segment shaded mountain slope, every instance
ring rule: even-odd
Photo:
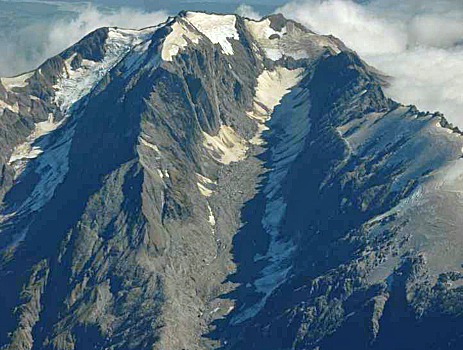
[[[456,348],[461,346],[461,282],[460,185],[463,138],[440,114],[425,113],[389,100],[381,90],[385,79],[334,37],[318,35],[277,14],[256,22],[238,16],[185,12],[157,27],[137,31],[103,27],[31,73],[15,78],[2,78],[0,86],[1,155],[0,278],[0,346],[6,349],[278,349],[355,348],[390,349]]]

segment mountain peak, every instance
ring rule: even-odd
[[[382,89],[383,79],[337,39],[315,33],[278,14],[255,20],[235,16],[186,11],[158,26],[137,30],[103,27],[31,72],[0,81],[0,287],[0,348],[10,350],[60,350],[109,349],[113,350],[242,349],[263,350],[335,348],[445,348],[450,342],[459,345],[461,330],[451,325],[461,321],[463,279],[461,237],[455,228],[461,227],[462,134],[446,122],[442,115],[424,113],[387,99]]]
[[[177,53],[190,44],[198,44],[199,37],[205,37],[213,43],[221,46],[225,53],[229,54],[233,54],[232,46],[229,40],[239,40],[239,35],[236,26],[236,16],[232,15],[221,15],[198,12],[183,12],[170,25],[171,31],[165,40],[162,56],[164,60],[168,61],[172,59]]]
[[[280,14],[271,15],[259,20],[252,20],[234,15],[230,15],[196,12],[183,12],[170,24],[171,32],[166,38],[162,55],[165,61],[170,61],[180,52],[189,46],[198,44],[200,37],[205,37],[215,45],[219,45],[225,54],[233,55],[233,42],[239,42],[242,38],[251,37],[254,46],[260,49],[261,54],[267,59],[277,61],[286,56],[296,60],[316,57],[319,52],[329,48],[334,54],[346,49],[340,41],[332,37],[315,34],[296,22],[290,21]]]

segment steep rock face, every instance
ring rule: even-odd
[[[285,349],[338,348],[347,344],[353,348],[456,348],[461,343],[461,239],[458,233],[459,184],[463,140],[457,130],[451,130],[442,115],[422,113],[387,99],[382,92],[383,78],[334,37],[320,36],[277,14],[256,22],[236,16],[188,12],[171,19],[159,26],[138,31],[107,28],[98,30],[35,71],[19,77],[2,79],[0,86],[0,118],[2,122],[1,189],[3,204],[0,219],[0,313],[0,345],[7,349]]]
[[[460,244],[460,238],[451,233],[460,220],[454,209],[461,164],[461,134],[441,127],[443,116],[421,113],[412,107],[400,106],[384,98],[379,85],[360,61],[352,54],[344,53],[320,61],[307,87],[311,93],[310,129],[303,149],[294,162],[281,189],[285,211],[280,223],[280,246],[285,258],[280,269],[269,269],[275,256],[273,251],[266,266],[250,275],[246,267],[261,259],[245,254],[234,280],[242,285],[235,296],[240,306],[229,323],[219,324],[227,335],[228,348],[282,349],[339,348],[343,343],[355,348],[446,348],[459,346],[461,331],[461,304],[454,299],[460,292],[461,252],[454,246]],[[246,245],[256,227],[265,229],[265,219],[249,217],[251,227],[238,234],[240,245]],[[281,280],[282,271],[286,277],[265,301],[264,308],[260,302],[261,285]],[[440,304],[446,297],[452,300],[450,309]],[[455,277],[451,282],[447,278],[444,271]],[[274,161],[270,156],[269,167],[274,170]],[[448,282],[445,288],[442,278]],[[249,319],[249,309],[253,317]],[[444,321],[444,331],[440,325]]]

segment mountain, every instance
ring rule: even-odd
[[[33,71],[14,78],[0,79],[0,199],[0,348],[5,350],[250,349],[269,350],[308,349],[460,349],[463,344],[462,200],[462,134],[439,113],[425,113],[388,99],[382,90],[388,80],[335,37],[319,35],[277,14],[255,21],[237,16],[184,12],[159,26],[137,30],[101,28]]]

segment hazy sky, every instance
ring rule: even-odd
[[[417,105],[421,110],[438,111],[444,112],[448,119],[463,129],[463,0],[372,0],[362,6],[351,1],[337,0],[302,0],[292,2],[279,9],[288,16],[295,19],[318,32],[332,34],[340,38],[350,47],[355,50],[369,63],[392,77],[392,84],[386,93],[401,103]]]
[[[79,39],[88,32],[101,26],[141,27],[158,23],[165,19],[168,14],[174,14],[182,9],[245,13],[249,17],[257,17],[276,11],[301,22],[316,32],[335,35],[356,51],[368,62],[393,78],[391,87],[386,92],[393,98],[404,103],[416,104],[422,110],[443,111],[450,120],[463,128],[463,0],[359,0],[355,2],[351,0],[247,0],[170,1],[162,0],[97,0],[92,2],[66,1],[0,1],[0,76],[12,75],[32,69],[45,59],[59,52]]]
[[[0,0],[0,76],[10,76],[33,69],[47,58],[58,53],[79,39],[90,31],[102,26],[139,27],[154,25],[165,19],[169,15],[173,15],[182,10],[207,10],[217,12],[235,12],[242,2],[234,0],[161,0],[97,0],[93,1],[53,0]],[[281,0],[268,0],[264,2],[257,0],[253,7],[260,13],[267,14],[276,10],[285,1]]]

